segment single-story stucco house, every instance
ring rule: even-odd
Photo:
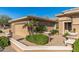
[[[68,31],[72,32],[70,31],[74,31],[78,33],[79,35],[79,8],[71,8],[73,9],[63,11],[62,13],[56,15],[57,18],[53,20],[54,19],[50,19],[44,18],[33,16],[27,17],[29,16],[25,17],[19,18],[15,20],[10,21],[11,25],[11,29],[13,33],[13,36],[17,36],[16,35],[24,37],[29,34],[28,33],[27,27],[25,28],[23,28],[23,25],[27,22],[33,19],[34,18],[39,20],[41,24],[45,24],[43,25],[47,26],[48,30],[49,31],[53,29],[57,29],[56,28],[59,30],[59,34],[62,35],[66,32]]]
[[[56,29],[56,24],[57,24],[56,20],[52,20],[44,18],[33,16],[26,16],[28,17],[24,17],[13,20],[10,21],[11,25],[11,30],[13,34],[13,36],[24,37],[29,34],[28,32],[27,25],[26,28],[23,28],[24,24],[25,24],[29,21],[34,20],[32,19],[37,19],[40,23],[41,24],[45,25],[46,27],[47,25],[47,30],[49,31],[53,29]]]
[[[58,24],[59,30],[59,34],[63,34],[67,31],[74,31],[78,33],[79,35],[79,8],[72,8],[72,9],[64,11],[61,13],[55,16],[59,17],[58,18]]]

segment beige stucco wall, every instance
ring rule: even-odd
[[[79,24],[76,24],[72,25],[73,30],[75,28],[77,30],[75,31],[79,33]]]
[[[75,29],[75,30],[78,34],[79,37],[79,14],[75,15],[74,15],[72,19],[72,30]]]
[[[24,38],[25,36],[29,34],[27,28],[28,27],[24,28],[23,27],[25,23],[20,22],[22,23],[16,22],[11,24],[11,29],[13,33],[13,37],[17,36],[16,35]]]
[[[79,24],[79,16],[74,16],[72,19],[72,24]]]
[[[63,16],[65,17],[58,17],[58,20],[61,21],[68,21],[72,19],[68,17]]]
[[[71,22],[71,19],[68,17],[59,17],[58,20],[59,32],[59,34],[63,34],[68,30],[63,29],[65,28],[64,23],[67,22]]]
[[[23,28],[24,24],[19,24],[15,25],[15,34],[20,36],[25,37],[27,34],[28,36],[28,32],[27,27],[25,28]]]
[[[76,15],[70,15],[72,16],[69,16],[73,18],[71,19],[68,17],[60,17],[58,18],[59,22],[58,21],[59,25],[59,33],[62,34],[65,32],[64,27],[64,22],[72,22],[72,32],[75,27],[76,32],[79,34],[79,15],[78,14]]]
[[[15,28],[14,27],[15,23],[11,23],[11,28],[10,28],[12,32],[13,37],[15,35],[14,30]]]
[[[60,21],[59,22],[59,34],[63,34],[64,32],[64,22]]]
[[[11,23],[11,29],[13,33],[13,37],[17,36],[15,35],[22,37],[22,38],[27,37],[25,36],[29,34],[27,27],[26,25],[26,28],[23,28],[24,24],[28,21],[18,21],[16,22]],[[45,23],[45,24],[47,27],[48,31],[49,31],[56,28],[56,24],[55,26],[50,26],[46,25],[51,23],[46,22],[43,23],[42,21],[43,25]]]
[[[72,22],[72,31],[74,28],[79,35],[79,17],[78,16],[74,16],[76,17],[73,17]]]

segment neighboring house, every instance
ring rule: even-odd
[[[11,25],[11,30],[13,34],[13,36],[24,37],[29,34],[28,32],[27,25],[26,28],[23,28],[24,24],[28,23],[27,22],[32,20],[33,19],[38,19],[41,25],[42,24],[46,26],[47,26],[48,31],[53,30],[51,29],[56,29],[56,22],[57,24],[56,20],[52,20],[44,18],[37,17],[35,16],[36,17],[32,16],[28,16],[26,17],[18,18],[18,19],[10,21]]]
[[[74,9],[67,10],[62,13],[57,15],[58,19],[58,24],[59,26],[58,25],[59,29],[59,34],[63,34],[67,31],[73,31],[79,33],[79,8],[72,8]]]

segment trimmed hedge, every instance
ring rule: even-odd
[[[5,47],[10,45],[10,43],[9,38],[8,38],[4,36],[0,37],[0,47],[5,48]]]
[[[35,34],[33,35],[29,35],[26,37],[26,41],[27,40],[31,42],[39,45],[43,45],[48,43],[48,38],[49,40],[48,36],[41,34]]]
[[[73,45],[73,52],[79,52],[79,39],[77,39]]]

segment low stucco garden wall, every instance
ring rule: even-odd
[[[72,47],[70,46],[27,46],[23,44],[12,38],[11,38],[10,42],[11,40],[11,44],[12,48],[13,48],[18,52],[25,52],[23,51],[28,52],[72,52]]]

